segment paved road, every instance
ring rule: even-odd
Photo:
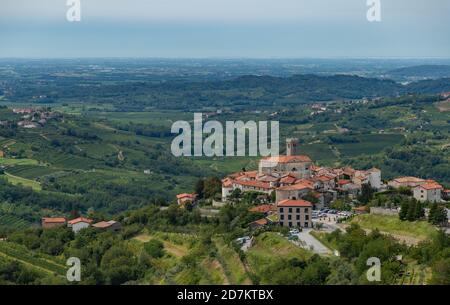
[[[303,231],[296,235],[298,236],[300,241],[304,243],[303,247],[316,253],[321,255],[330,254],[332,252],[313,236],[310,234],[311,230],[312,229],[303,229]]]

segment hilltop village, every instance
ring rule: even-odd
[[[261,194],[260,198],[265,204],[254,209],[255,211],[277,216],[268,219],[275,219],[280,225],[291,227],[309,228],[313,227],[312,219],[317,215],[314,211],[321,211],[329,208],[332,203],[341,198],[345,198],[357,203],[357,198],[362,195],[365,189],[373,193],[396,189],[406,188],[411,190],[412,197],[419,202],[442,203],[450,197],[450,190],[446,190],[438,182],[414,177],[400,177],[383,184],[381,169],[373,168],[366,170],[360,170],[349,167],[334,168],[317,166],[310,157],[299,153],[299,140],[295,138],[287,139],[285,156],[261,158],[257,171],[242,171],[228,175],[222,182],[222,203],[230,202],[234,198],[245,192],[255,192]],[[177,195],[177,201],[179,205],[197,202],[197,194],[185,194]],[[354,206],[353,211],[359,213],[367,211],[365,206]],[[253,224],[257,226],[266,224],[270,221],[265,218]]]

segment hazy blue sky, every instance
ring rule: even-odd
[[[366,0],[82,0],[82,22],[70,23],[66,21],[66,0],[0,0],[0,57],[450,57],[450,0],[382,0],[382,23],[369,23],[366,18],[367,7]]]

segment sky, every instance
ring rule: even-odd
[[[66,18],[68,7],[65,0],[0,0],[0,57],[63,58],[100,57],[153,57],[176,58],[295,58],[368,57],[450,57],[450,0],[381,0],[381,22],[368,22],[366,15],[369,8],[365,0],[81,0],[81,22],[68,22]]]

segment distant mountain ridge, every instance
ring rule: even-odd
[[[393,77],[400,77],[413,78],[411,77],[420,78],[445,78],[450,77],[450,65],[419,65],[417,66],[413,66],[395,69],[387,72],[387,75]]]

